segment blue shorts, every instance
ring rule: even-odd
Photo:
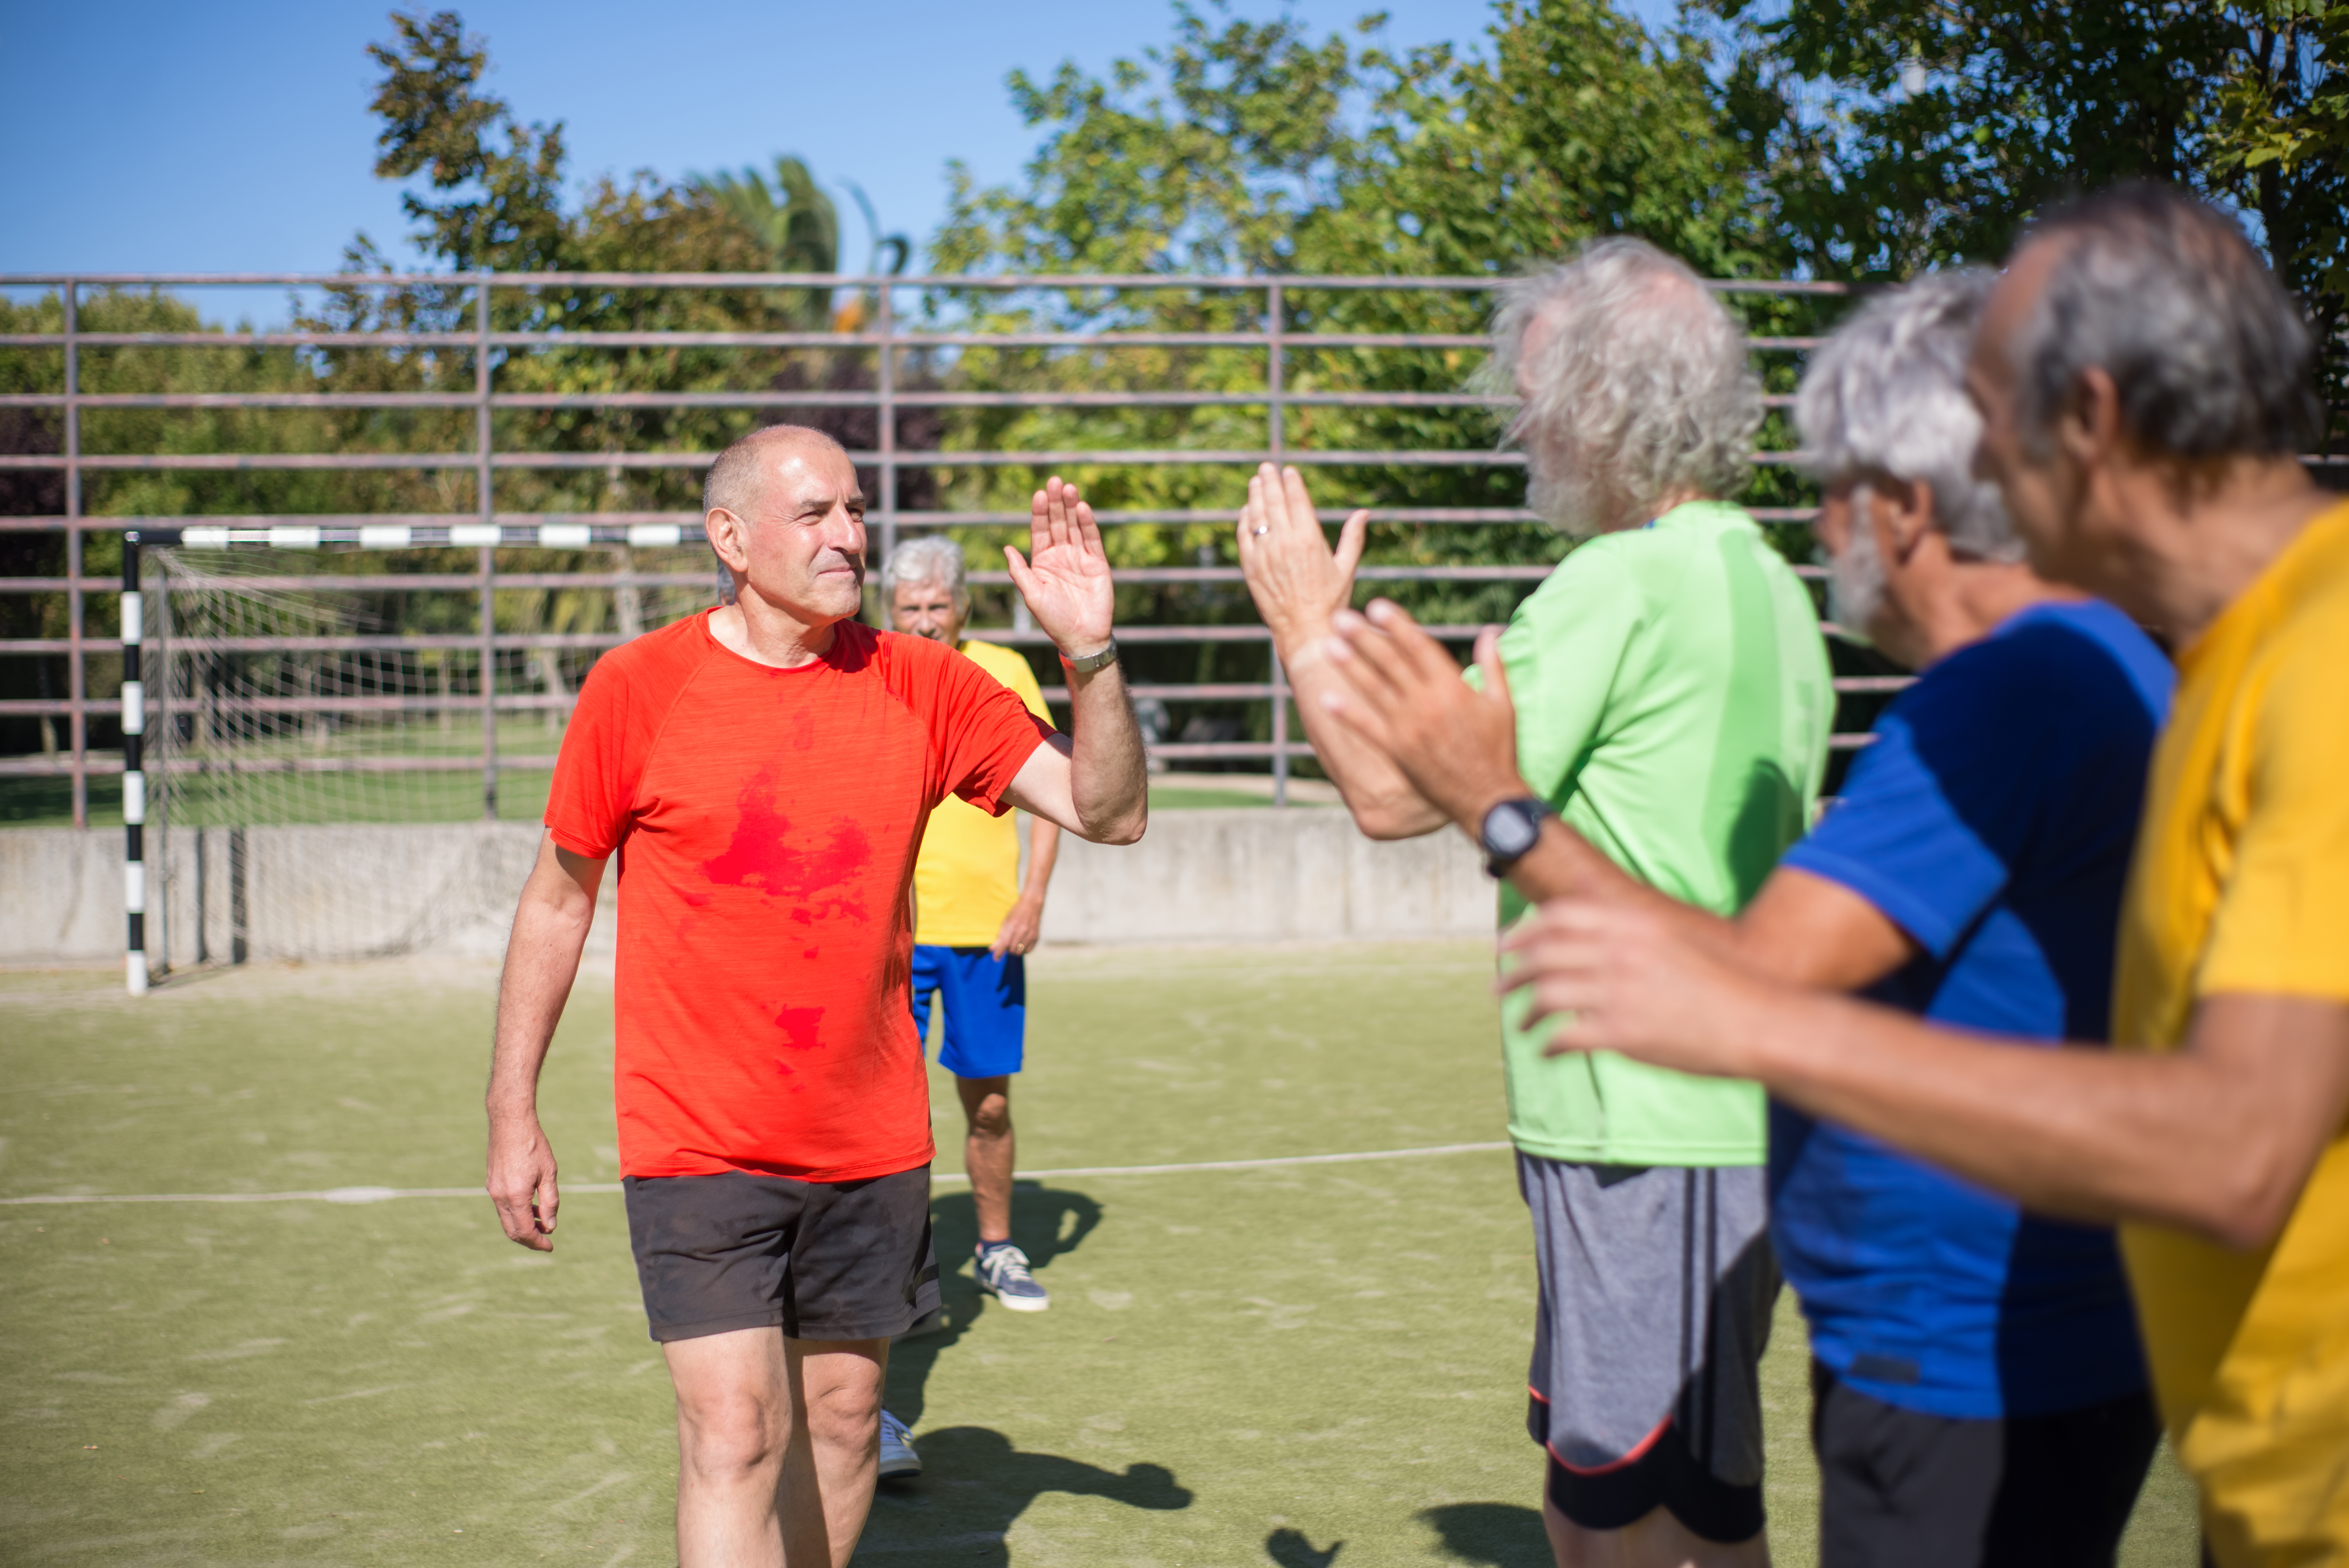
[[[946,1007],[939,1064],[961,1078],[982,1078],[1018,1073],[1022,1068],[1025,1012],[1024,959],[1016,954],[995,958],[988,948],[916,944],[913,952],[911,1005],[918,1038],[927,1041],[932,993],[936,993]]]

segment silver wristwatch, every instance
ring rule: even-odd
[[[1062,653],[1062,661],[1073,674],[1088,674],[1117,661],[1119,655],[1117,645],[1112,640],[1098,650],[1080,656],[1071,656]]]

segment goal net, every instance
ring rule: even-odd
[[[495,641],[484,647],[477,594],[454,577],[386,572],[351,575],[352,552],[152,548],[141,559],[150,923],[148,947],[157,966],[263,958],[344,959],[500,944],[536,843],[534,832],[574,695],[604,646],[709,603],[709,588],[679,583],[564,592],[555,573],[498,587]]]

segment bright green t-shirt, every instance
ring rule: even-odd
[[[1607,534],[1580,544],[1516,613],[1500,644],[1517,714],[1519,762],[1526,779],[1584,837],[1629,873],[1671,895],[1727,916],[1755,894],[1783,852],[1805,830],[1822,781],[1834,704],[1829,669],[1810,593],[1744,511],[1710,500],[1677,507],[1646,528]],[[1604,1053],[1542,1056],[1549,1027],[1519,1029],[1526,1000],[1513,996],[1503,1016],[1511,1139],[1526,1152],[1556,1160],[1642,1165],[1717,1166],[1759,1164],[1766,1159],[1764,1097],[1750,1082],[1694,1078]],[[1515,923],[1526,904],[1505,883],[1500,920]]]

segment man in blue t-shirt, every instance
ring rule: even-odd
[[[2117,918],[2151,747],[2168,705],[2172,670],[2158,648],[2114,608],[2054,589],[2023,565],[1997,492],[1971,474],[1980,422],[1961,387],[1963,361],[1988,278],[1940,273],[1875,300],[1819,352],[1803,385],[1797,412],[1825,494],[1817,531],[1833,557],[1834,618],[1922,675],[1886,712],[1835,804],[1734,920],[1725,921],[1632,883],[1569,830],[1552,820],[1510,876],[1530,899],[1578,893],[1642,900],[1754,969],[1813,985],[1858,991],[1944,1022],[2054,1042],[2104,1038]],[[1824,1568],[2070,1568],[2112,1562],[2159,1431],[2125,1282],[2110,1231],[2045,1221],[1850,1130],[1775,1106],[1771,1125],[1771,1235],[1811,1326]],[[1392,607],[1374,606],[1369,622],[1340,626],[1355,675],[1338,709],[1432,797],[1519,794],[1502,672],[1486,657],[1486,695],[1464,694],[1447,657]]]

